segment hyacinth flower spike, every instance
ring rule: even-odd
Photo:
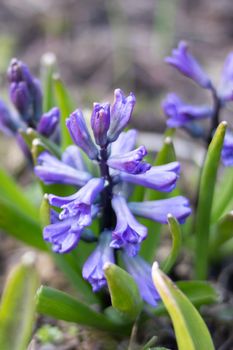
[[[70,185],[81,186],[85,185],[92,177],[84,168],[82,164],[81,156],[79,151],[76,146],[69,146],[64,153],[61,161],[47,151],[42,152],[39,156],[37,160],[37,164],[34,169],[36,176],[40,178],[45,184],[52,184],[57,183]],[[82,168],[78,168],[81,164]]]
[[[202,68],[196,60],[189,52],[187,43],[183,41],[182,41],[178,43],[178,48],[174,49],[171,56],[166,58],[165,62],[173,66],[181,72],[181,73],[190,78],[197,83],[197,84],[206,89],[210,89],[212,88],[212,84],[208,76],[203,70]]]
[[[107,263],[115,263],[114,254],[114,250],[110,246],[111,236],[111,232],[106,231],[100,234],[99,242],[97,246],[93,252],[86,261],[83,266],[82,272],[83,278],[89,282],[92,286],[93,292],[97,292],[107,284],[104,274],[103,270],[103,266]]]
[[[180,171],[180,164],[177,162],[173,162],[165,165],[151,167],[147,172],[143,174],[139,174],[135,175],[122,172],[119,177],[124,181],[139,185],[156,190],[163,192],[170,192],[175,188],[177,179],[178,179]]]
[[[157,291],[154,286],[151,275],[151,266],[139,256],[137,256],[133,258],[129,256],[125,253],[122,254],[124,264],[125,264],[126,269],[133,277],[138,286],[139,291],[143,300],[152,306],[155,307],[160,299],[160,297]]]
[[[134,214],[140,216],[156,221],[163,224],[167,224],[167,214],[170,213],[180,222],[178,223],[184,223],[185,219],[191,214],[191,210],[189,202],[185,197],[181,196],[176,196],[178,197],[173,197],[168,199],[152,201],[136,202],[132,202],[128,203],[129,207]]]
[[[124,247],[124,248],[129,256],[135,256],[138,252],[140,248],[140,243],[146,238],[147,234],[147,228],[138,222],[134,217],[130,211],[127,205],[125,198],[120,195],[114,195],[112,201],[112,206],[115,212],[117,220],[116,226],[112,233],[112,240],[110,246],[117,249]]]

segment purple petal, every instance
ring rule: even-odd
[[[170,192],[175,188],[178,177],[180,166],[178,162],[174,162],[161,166],[154,166],[146,172],[147,173],[134,175],[121,172],[120,176],[123,181],[132,183],[163,192]]]
[[[129,152],[133,150],[135,148],[137,135],[137,131],[133,129],[130,130],[126,132],[122,132],[119,136],[117,140],[111,144],[111,156],[119,155],[123,153]]]
[[[84,264],[82,272],[83,278],[87,280],[92,286],[93,291],[95,292],[99,291],[102,287],[106,285],[106,280],[104,275],[103,268],[106,263],[114,263],[114,256],[113,249],[109,247],[109,245],[111,238],[111,233],[106,231],[100,235],[99,243],[96,248]]]
[[[144,173],[149,170],[151,166],[147,163],[143,162],[142,160],[145,156],[147,153],[145,146],[141,146],[135,150],[121,155],[111,156],[107,161],[107,163],[111,168],[133,174],[137,174]]]
[[[165,59],[165,62],[168,63],[173,66],[181,72],[181,73],[190,78],[202,87],[208,89],[212,88],[211,87],[211,82],[208,76],[207,75],[193,56],[189,53],[188,49],[188,45],[184,41],[180,41],[177,48],[172,51],[172,56]]]
[[[78,170],[87,172],[87,169],[84,163],[81,153],[79,149],[76,145],[70,145],[72,146],[68,146],[62,155],[62,162],[71,167]]]
[[[133,277],[138,286],[142,299],[152,306],[156,306],[158,302],[160,299],[160,297],[157,291],[154,286],[151,275],[151,266],[139,256],[133,257],[129,257],[128,255],[124,254],[123,253],[122,257],[127,270]]]
[[[93,113],[92,111],[91,121],[91,125],[95,139],[96,143],[102,147],[106,145],[107,141],[107,132],[109,128],[110,124],[110,104],[108,103],[103,104],[95,103],[94,102]]]
[[[118,249],[124,247],[127,252],[130,256],[135,256],[138,252],[140,247],[140,243],[146,238],[147,234],[147,228],[139,223],[134,217],[130,211],[125,200],[122,196],[118,195],[114,195],[112,201],[112,206],[114,210],[116,215],[117,221],[116,227],[112,233],[112,241],[110,246]]]
[[[231,52],[227,57],[224,64],[222,75],[222,79],[219,91],[219,94],[222,100],[225,101],[229,101],[233,100],[233,52]]]
[[[60,112],[58,108],[56,107],[54,107],[48,112],[42,115],[39,122],[37,127],[37,131],[44,136],[47,137],[51,136],[54,132],[58,125],[60,117]]]
[[[38,158],[38,165],[34,169],[35,174],[46,184],[51,184],[56,183],[67,184],[71,185],[82,186],[87,183],[87,181],[92,177],[89,173],[82,171],[76,170],[68,165],[65,164],[61,161],[49,153],[50,152],[45,151],[40,154]]]
[[[114,90],[115,100],[111,107],[110,116],[110,126],[108,132],[108,138],[110,142],[114,142],[129,122],[134,106],[136,102],[136,98],[132,92],[128,97],[125,97],[124,92],[119,89]]]
[[[72,113],[68,119],[67,118],[66,124],[69,130],[71,136],[74,142],[87,154],[90,159],[97,159],[98,157],[98,151],[92,140],[88,130],[81,110],[78,109]]]
[[[233,134],[231,131],[227,131],[224,140],[224,142],[221,155],[222,161],[225,167],[226,166],[233,166]]]
[[[166,98],[163,102],[162,105],[165,115],[168,117],[167,122],[167,126],[172,128],[181,127],[185,125],[190,122],[197,120],[209,118],[213,116],[213,111],[210,107],[206,106],[194,106],[186,104],[175,94],[168,94]]]
[[[170,212],[180,223],[184,223],[185,219],[191,214],[191,210],[188,199],[182,196],[178,196],[167,199],[154,201],[146,201],[141,203],[139,202],[132,202],[128,204],[132,212],[136,215],[144,217],[161,223],[166,224],[167,222],[167,216]]]

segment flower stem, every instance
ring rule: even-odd
[[[109,168],[107,164],[108,154],[107,145],[103,147],[102,147],[100,151],[100,159],[99,161],[101,176],[105,178],[108,183],[108,184],[102,192],[102,196],[101,200],[103,208],[103,213],[101,227],[101,232],[102,232],[106,229],[113,229],[113,228],[115,224],[115,214],[112,208],[111,201],[112,197],[113,183],[112,178],[109,172]]]
[[[219,124],[219,118],[222,105],[221,101],[217,94],[216,90],[213,86],[211,90],[212,91],[213,105],[213,116],[211,120],[211,125],[208,136],[207,137],[207,147],[208,147],[213,137],[213,134]]]

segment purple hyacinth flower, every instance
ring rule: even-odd
[[[167,216],[170,212],[180,223],[184,223],[186,218],[191,214],[191,210],[190,205],[188,199],[182,196],[173,197],[168,199],[152,201],[134,202],[128,203],[129,207],[134,214],[140,216],[165,224],[167,223]]]
[[[196,60],[189,52],[187,43],[183,41],[179,42],[178,47],[172,51],[172,56],[165,59],[165,62],[168,63],[173,66],[181,72],[181,73],[190,78],[202,87],[208,89],[210,89],[212,85],[210,80],[208,76],[203,70],[199,64]]]
[[[102,147],[106,145],[107,141],[107,132],[109,128],[110,124],[110,104],[108,103],[103,104],[95,103],[94,102],[93,110],[91,118],[91,125],[95,139],[96,143],[100,146]]]
[[[58,125],[60,117],[60,112],[58,108],[56,106],[49,111],[41,116],[40,120],[37,126],[37,131],[41,134],[46,137],[50,137],[54,132],[56,128]]]
[[[85,184],[90,180],[91,176],[88,172],[81,170],[75,168],[69,164],[66,164],[52,155],[48,152],[44,150],[39,156],[37,160],[37,164],[34,169],[35,174],[46,184],[52,184],[56,183],[72,185],[81,186]],[[72,151],[74,159],[76,155],[75,149],[72,148],[73,152]],[[77,157],[79,157],[79,150],[77,153]],[[65,151],[68,152],[68,150]]]
[[[77,145],[87,154],[89,158],[94,160],[98,158],[98,151],[95,145],[92,140],[86,125],[86,123],[81,110],[77,109],[78,110],[74,111],[66,121],[66,124],[69,130],[71,136],[76,145]]]
[[[112,240],[110,246],[117,249],[124,247],[124,248],[129,256],[135,256],[138,252],[140,248],[140,243],[146,238],[147,234],[147,228],[138,222],[134,217],[130,211],[127,205],[125,198],[119,195],[114,195],[112,201],[112,206],[115,212],[117,221],[116,227],[112,233]]]
[[[107,284],[106,280],[104,275],[103,268],[106,263],[114,263],[114,254],[113,249],[109,246],[111,238],[111,233],[106,231],[101,234],[99,238],[99,242],[97,246],[93,252],[89,257],[85,263],[83,267],[82,272],[83,278],[89,282],[92,286],[93,292],[97,292],[103,287]]]
[[[224,142],[221,155],[222,161],[225,166],[233,166],[233,134],[231,131],[227,131],[224,140]]]
[[[75,217],[77,225],[81,227],[87,226],[91,224],[92,218],[92,204],[94,204],[94,201],[98,195],[104,188],[104,179],[100,178],[93,178],[85,185],[78,191],[74,194],[69,196],[63,197],[58,196],[51,194],[48,195],[48,200],[50,205],[61,208],[62,210],[59,215],[59,219],[64,221],[69,219]]]
[[[137,131],[133,129],[131,129],[126,132],[122,132],[119,136],[117,140],[111,144],[111,156],[116,155],[132,151],[135,148],[137,135]]]
[[[0,101],[0,131],[9,136],[13,136],[16,134],[17,130],[21,125],[20,121],[14,116],[11,113],[4,102],[1,99]]]
[[[76,145],[69,145],[63,153],[61,158],[62,162],[71,167],[75,169],[87,172],[87,168],[83,160],[83,158],[79,149]]]
[[[155,166],[150,169],[144,174],[138,174],[136,175],[124,173],[123,172],[120,174],[121,180],[132,183],[156,190],[163,192],[170,192],[175,188],[178,177],[180,170],[180,164],[177,162],[173,162],[168,164],[160,166]]]
[[[207,106],[196,106],[185,104],[176,94],[172,93],[167,95],[166,99],[163,101],[162,105],[165,115],[168,117],[167,122],[167,127],[175,128],[184,126],[188,123],[197,120],[204,119],[212,117],[213,113],[212,109]]]
[[[42,112],[42,92],[38,80],[32,76],[27,66],[22,62],[14,58],[11,60],[10,65],[8,69],[8,77],[10,84],[10,96],[13,103],[19,112],[22,117],[30,126],[35,127],[41,116]]]
[[[137,174],[144,173],[150,169],[151,165],[147,163],[142,161],[142,160],[147,154],[146,148],[144,146],[140,146],[140,147],[130,152],[128,152],[124,154],[115,155],[110,157],[107,161],[107,163],[111,168],[126,172],[133,174]]]
[[[131,94],[125,98],[124,92],[117,88],[114,92],[115,98],[114,102],[111,107],[110,116],[110,126],[108,132],[108,139],[110,142],[114,142],[129,122],[134,106],[136,102],[136,99],[133,93],[129,93]]]
[[[223,102],[229,101],[233,100],[233,52],[231,52],[227,57],[224,64],[222,75],[222,79],[219,91],[219,95]]]
[[[79,226],[75,217],[71,217],[65,220],[57,220],[56,222],[49,225],[44,228],[43,232],[43,236],[44,240],[52,244],[52,248],[54,252],[62,254],[69,252],[76,247],[80,239],[83,228],[83,226]]]
[[[158,301],[160,301],[160,297],[157,291],[154,286],[152,279],[151,272],[151,266],[144,260],[139,256],[133,257],[129,257],[125,252],[122,256],[126,269],[133,277],[138,286],[139,291],[143,300],[154,307],[157,305]]]

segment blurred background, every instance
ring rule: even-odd
[[[10,58],[15,56],[26,62],[35,74],[39,74],[39,69],[41,57],[45,52],[52,52],[56,54],[62,78],[72,91],[78,106],[84,107],[95,101],[106,99],[112,100],[113,89],[120,87],[127,93],[131,90],[135,92],[138,101],[133,122],[142,129],[151,131],[156,129],[163,130],[165,125],[160,108],[160,103],[165,93],[175,90],[185,98],[200,102],[208,97],[203,94],[203,90],[197,88],[163,62],[164,57],[170,53],[172,48],[182,39],[187,40],[190,44],[192,52],[201,62],[212,77],[217,80],[226,54],[233,49],[233,0],[146,0],[142,1],[126,0],[82,0],[0,0],[0,92],[3,97],[7,95],[6,71]]]

